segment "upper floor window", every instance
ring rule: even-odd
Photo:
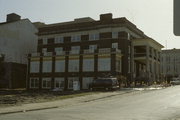
[[[89,35],[89,39],[90,41],[95,40],[99,40],[99,33],[95,34],[91,34]]]
[[[97,49],[97,45],[89,45],[89,49],[92,50],[96,50]]]
[[[64,38],[62,37],[55,37],[55,43],[63,43],[64,42]]]
[[[72,46],[71,49],[72,51],[76,50],[74,51],[80,50],[80,46]]]
[[[61,47],[57,47],[56,49],[55,47],[55,52],[59,52],[63,51],[63,48]]]
[[[48,44],[48,39],[47,38],[43,38],[43,43],[44,45]]]
[[[118,38],[118,32],[112,32],[112,38]]]
[[[42,48],[42,53],[46,53],[47,52],[47,48]]]
[[[79,35],[75,35],[77,36],[71,36],[71,42],[77,42],[81,41],[81,36]]]
[[[112,48],[114,48],[118,49],[118,43],[112,43]]]

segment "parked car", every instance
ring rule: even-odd
[[[90,90],[102,89],[109,90],[114,90],[118,88],[119,88],[119,84],[117,78],[101,78],[97,79],[93,80],[93,81],[89,86]]]
[[[180,85],[180,78],[173,78],[171,82],[170,80],[170,84],[175,85]]]

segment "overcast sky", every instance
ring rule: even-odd
[[[68,21],[72,21],[75,18],[86,17],[90,17],[94,19],[99,20],[99,15],[106,13],[112,13],[114,18],[121,17],[125,17],[132,22],[147,35],[160,43],[169,49],[174,48],[180,48],[180,37],[174,36],[173,31],[173,0],[0,0],[0,22],[4,22],[6,19],[6,14],[13,13],[13,12],[18,14],[24,18],[29,18],[33,22],[39,21],[44,22],[48,24]]]

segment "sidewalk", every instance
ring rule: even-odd
[[[140,90],[132,88],[122,89],[119,91],[109,92],[105,92],[95,93],[91,95],[89,95],[78,97],[71,98],[60,100],[48,102],[38,103],[24,104],[20,106],[14,106],[10,107],[0,108],[0,115],[7,114],[23,112],[33,111],[46,109],[59,108],[70,106],[82,103],[90,102],[93,101],[107,98],[111,97],[125,94],[138,91],[142,91],[143,88]]]

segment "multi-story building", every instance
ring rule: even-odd
[[[162,50],[161,61],[161,68],[163,76],[167,78],[167,80],[169,80],[173,77],[177,77],[180,76],[180,49],[169,49],[165,50]]]
[[[112,14],[100,14],[100,20],[94,20],[91,18],[80,18],[70,22],[60,23],[47,25],[43,25],[39,26],[38,41],[38,53],[33,53],[29,55],[28,84],[27,88],[32,89],[50,89],[59,88],[63,89],[68,90],[73,88],[73,82],[79,83],[81,89],[88,89],[88,86],[94,78],[109,76],[113,76],[115,77],[121,75],[125,76],[127,79],[127,83],[129,84],[133,82],[134,64],[134,60],[132,42],[133,39],[144,39],[148,37],[132,23],[125,18],[112,18]]]
[[[14,13],[7,15],[7,19],[6,22],[0,23],[0,59],[1,57],[0,64],[0,87],[14,88],[19,87],[24,87],[26,86],[25,81],[26,83],[26,71],[27,57],[28,53],[35,52],[37,48],[37,37],[36,33],[38,32],[36,27],[33,25],[29,19],[23,19],[18,15]],[[18,74],[19,75],[20,72],[20,76],[15,76]]]

